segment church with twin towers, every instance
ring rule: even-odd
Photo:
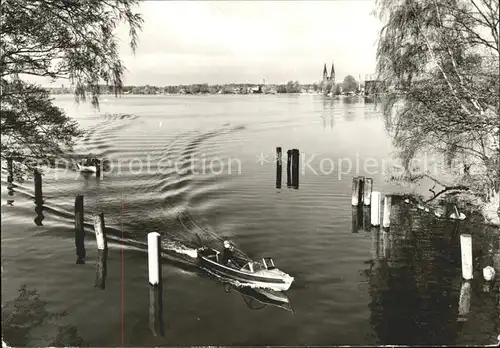
[[[322,80],[321,85],[321,89],[322,93],[326,95],[327,94],[331,92],[334,92],[335,84],[335,74],[334,63],[332,62],[331,70],[329,76],[328,74],[326,62],[324,65]]]

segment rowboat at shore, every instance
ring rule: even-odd
[[[252,287],[265,288],[280,291],[285,291],[289,289],[294,279],[294,278],[278,269],[274,265],[272,258],[263,258],[261,262],[249,260],[236,260],[228,265],[224,265],[219,262],[219,251],[210,248],[204,247],[198,249],[198,259],[203,267],[216,274],[239,282],[243,285],[247,285]],[[243,265],[237,264],[237,261],[243,261]]]

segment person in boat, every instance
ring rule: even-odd
[[[233,247],[229,240],[225,240],[224,243],[224,249],[223,249],[220,261],[221,264],[225,265],[229,265],[234,262],[232,261],[233,257]]]
[[[91,166],[94,165],[94,155],[93,157],[92,153],[89,153],[85,159],[83,163],[83,165],[87,166]]]

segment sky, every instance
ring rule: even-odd
[[[333,61],[338,80],[350,74],[357,78],[375,72],[375,61],[376,45],[380,23],[371,13],[374,7],[374,1],[369,0],[324,1],[143,1],[137,9],[143,16],[144,24],[139,39],[139,46],[134,56],[128,45],[128,27],[122,26],[117,30],[121,43],[121,56],[128,70],[125,76],[125,85],[142,85],[147,84],[160,86],[199,83],[215,84],[236,82],[261,83],[265,78],[267,83],[285,83],[290,80],[297,80],[302,83],[311,83],[321,80],[323,67],[326,62],[329,72]]]
[[[138,47],[134,56],[129,46],[128,27],[124,24],[119,26],[116,33],[120,43],[120,56],[127,69],[124,78],[124,85],[154,85],[159,86],[204,83],[212,84],[237,83],[261,83],[280,84],[291,80],[303,83],[321,82],[324,63],[330,74],[331,64],[335,64],[336,80],[341,81],[349,74],[363,81],[365,74],[375,73],[377,37],[382,24],[371,14],[375,4],[373,0],[274,1],[141,1],[136,11],[142,14],[144,21],[143,28],[139,35]]]

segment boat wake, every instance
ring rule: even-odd
[[[162,248],[165,250],[171,251],[177,253],[177,254],[186,255],[194,259],[196,259],[198,255],[197,250],[198,249],[190,248],[179,242],[175,241],[165,241],[163,242],[162,243]]]

